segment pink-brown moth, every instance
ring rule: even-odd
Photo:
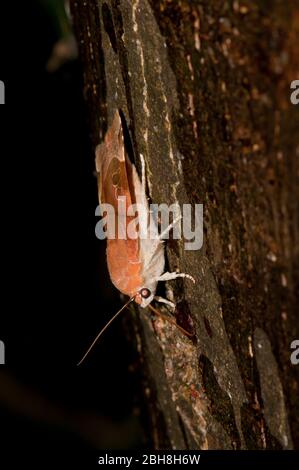
[[[124,142],[124,133],[120,114],[116,110],[112,123],[105,136],[104,142],[96,148],[96,168],[98,183],[99,204],[110,204],[114,209],[115,219],[112,225],[115,229],[115,238],[109,237],[109,220],[107,220],[107,262],[111,281],[118,290],[129,297],[129,301],[114,316],[96,338],[80,363],[81,363],[102,333],[114,319],[130,302],[134,301],[143,308],[149,307],[157,313],[162,315],[150,305],[153,300],[175,307],[173,303],[159,296],[155,295],[158,282],[171,280],[181,277],[186,277],[194,281],[193,277],[185,273],[169,272],[164,272],[165,258],[163,236],[171,230],[177,219],[165,230],[159,234],[157,225],[150,210],[146,193],[145,162],[141,155],[142,175],[141,181],[135,167],[128,157]],[[136,217],[136,214],[128,215],[128,209],[135,204],[138,209],[138,217],[142,219],[146,234],[141,238],[137,233],[135,238],[117,236],[120,227],[125,233]],[[125,202],[125,210],[120,215],[118,203],[120,199]]]

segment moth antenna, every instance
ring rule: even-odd
[[[131,297],[120,309],[106,324],[98,334],[91,344],[90,346],[85,353],[82,358],[78,363],[77,366],[80,366],[83,362],[94,346],[100,337],[105,331],[109,326],[124,309],[133,301],[135,297]]]
[[[149,303],[148,307],[157,315],[164,319],[170,323],[174,325],[185,334],[189,337],[193,337],[194,335],[194,333],[190,333],[182,327],[176,323],[176,321],[169,317],[168,317],[160,312],[151,305]]]

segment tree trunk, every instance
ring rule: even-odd
[[[71,8],[84,71],[85,93],[89,109],[91,135],[95,146],[102,139],[116,109],[122,109],[128,124],[139,170],[139,154],[143,154],[146,162],[149,196],[154,203],[204,203],[204,244],[202,250],[184,251],[184,241],[168,242],[166,252],[169,269],[190,273],[197,280],[194,286],[189,280],[168,282],[167,291],[177,302],[177,320],[184,326],[192,321],[197,338],[192,341],[174,326],[160,319],[152,320],[144,311],[134,316],[135,339],[146,379],[144,388],[152,426],[152,436],[155,448],[190,449],[287,449],[299,447],[298,366],[291,364],[291,342],[299,337],[298,307],[299,273],[298,110],[290,101],[290,82],[299,77],[298,49],[299,5],[297,0],[289,1],[149,0],[72,0]]]

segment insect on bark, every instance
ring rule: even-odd
[[[125,304],[111,319],[99,333],[78,364],[81,364],[99,338],[115,318],[134,300],[142,308],[149,307],[155,314],[161,316],[175,325],[189,336],[194,336],[175,323],[175,318],[164,316],[150,304],[154,300],[175,307],[173,303],[166,299],[155,295],[158,282],[171,280],[181,277],[190,279],[195,282],[194,278],[188,274],[173,272],[164,272],[165,256],[163,238],[181,218],[176,219],[163,232],[159,234],[157,225],[150,210],[146,193],[145,162],[141,155],[142,176],[141,181],[135,167],[128,157],[124,142],[124,133],[120,113],[116,111],[112,123],[105,136],[104,142],[96,148],[96,168],[98,183],[99,204],[109,204],[114,208],[115,220],[113,225],[117,235],[120,227],[126,232],[127,227],[137,216],[128,214],[127,209],[135,204],[139,209],[138,216],[147,222],[145,226],[147,232],[145,237],[121,238],[117,236],[113,238],[109,236],[109,219],[107,225],[107,261],[109,274],[112,282],[119,291],[130,298]],[[118,202],[121,197],[125,202],[126,206],[124,214],[119,214],[119,207]]]

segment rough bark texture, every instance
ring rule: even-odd
[[[197,283],[173,281],[166,287],[178,304],[179,321],[184,325],[192,318],[197,340],[191,341],[171,325],[161,320],[152,321],[145,315],[135,316],[136,342],[148,381],[145,391],[149,405],[154,444],[157,448],[224,449],[289,449],[299,447],[298,368],[290,363],[290,342],[299,337],[298,322],[299,263],[298,184],[298,108],[290,103],[290,82],[299,77],[298,51],[299,9],[298,1],[148,0],[72,1],[72,10],[85,76],[85,94],[89,105],[92,138],[95,146],[103,136],[116,108],[122,108],[130,129],[136,157],[142,152],[146,160],[149,195],[154,203],[204,203],[204,247],[198,251],[185,251],[181,241],[167,244],[167,259],[171,270],[178,268],[195,276]]]

